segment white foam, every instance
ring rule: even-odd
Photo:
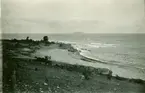
[[[117,45],[116,44],[112,44],[100,43],[91,43],[89,44],[85,44],[89,47],[95,48],[108,47],[117,47]]]
[[[76,42],[66,41],[59,41],[57,42],[68,44],[76,44]]]

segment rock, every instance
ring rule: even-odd
[[[117,83],[118,86],[121,84]]]
[[[80,76],[82,80],[86,78],[84,77],[86,76],[82,75]]]
[[[44,85],[49,85],[46,83],[44,83]]]
[[[41,87],[40,89],[38,90],[42,93],[44,92]]]
[[[57,86],[58,89],[61,87]]]
[[[115,91],[118,89],[114,88],[114,92]]]
[[[106,68],[99,68],[98,71],[99,74],[107,75],[112,74],[112,71]]]

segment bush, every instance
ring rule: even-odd
[[[128,81],[140,84],[145,84],[145,81],[144,81],[140,79],[131,79]]]
[[[29,36],[28,37],[27,35],[26,40],[29,40]]]
[[[48,42],[48,36],[44,36],[43,39],[44,42]]]

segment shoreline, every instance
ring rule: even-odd
[[[118,66],[116,65],[120,66],[124,66],[123,65],[115,64],[108,63],[98,60],[91,58],[88,57],[82,54],[81,53],[81,49],[79,49],[73,46],[72,44],[68,43],[54,41],[50,41],[48,45],[46,44],[47,45],[41,45],[46,47],[53,45],[52,46],[52,48],[49,48],[49,50],[54,49],[61,49],[66,50],[71,53],[75,53],[76,56],[80,58],[77,59],[84,61],[85,62],[95,63],[99,63],[107,65],[111,65]],[[39,47],[39,48],[43,48],[41,47],[40,46],[42,46],[40,45],[45,43],[42,41],[34,40],[36,41],[31,40],[30,41],[34,43],[39,44]],[[129,77],[131,78],[127,77],[123,77],[125,78],[132,79],[139,79],[141,78],[137,78]],[[124,76],[119,76],[117,73],[113,75],[116,76],[122,77]],[[38,49],[39,51],[38,47],[35,49],[34,48],[35,53]],[[27,41],[25,39],[23,40],[17,40],[20,41],[25,41],[23,42]],[[12,40],[6,39],[7,42],[7,40],[10,41],[14,41]],[[100,67],[98,68],[102,68],[102,69],[106,67]],[[140,79],[144,81],[145,81],[145,79]],[[109,70],[111,69],[107,67],[106,69],[110,69]],[[67,63],[65,62],[61,61],[63,62],[61,63]],[[62,60],[58,60],[56,61],[60,61]],[[87,66],[85,65],[81,64],[84,66]],[[97,68],[99,67],[94,67]],[[111,71],[113,72],[112,69]],[[70,64],[69,62],[68,64]],[[81,65],[80,63],[79,65]],[[92,65],[91,67],[93,67]],[[43,56],[44,58],[44,55]]]
[[[71,73],[75,76],[74,72],[75,73],[79,73],[80,77],[79,77],[82,82],[89,82],[85,80],[94,81],[96,81],[96,77],[98,82],[99,79],[100,82],[104,81],[99,78],[100,77],[104,78],[105,81],[114,82],[124,82],[127,84],[139,84],[135,86],[141,86],[145,84],[145,81],[140,79],[136,79],[126,78],[118,76],[113,76],[109,73],[112,72],[112,71],[106,68],[95,68],[91,66],[87,66],[78,64],[72,64],[64,62],[60,60],[53,60],[52,58],[53,56],[51,56],[51,59],[48,59],[49,55],[47,55],[47,57],[43,55],[40,55],[43,57],[37,56],[32,55],[35,54],[36,54],[38,50],[43,49],[41,50],[46,51],[46,53],[54,48],[63,49],[61,50],[69,51],[66,53],[70,53],[69,52],[75,55],[74,53],[79,54],[79,50],[75,49],[71,44],[68,44],[56,42],[51,42],[45,43],[41,41],[27,41],[26,43],[26,40],[20,41],[22,40],[3,40],[4,47],[5,45],[7,46],[2,48],[4,48],[3,52],[7,53],[5,54],[4,55],[4,63],[6,59],[10,61],[9,58],[14,60],[14,63],[5,63],[4,65],[11,66],[13,67],[10,70],[13,72],[16,68],[17,73],[24,75],[24,73],[27,74],[27,70],[30,71],[31,74],[31,70],[34,70],[33,74],[34,73],[41,74],[39,72],[39,68],[41,72],[41,70],[43,66],[47,69],[53,69],[52,72],[46,71],[49,73],[55,73],[59,74],[54,70],[60,69],[64,71],[67,71],[68,75]],[[22,73],[20,72],[24,70],[25,71],[26,69],[26,72]],[[35,81],[35,77],[32,76],[30,77],[33,78]],[[110,80],[106,78],[111,77],[111,80]],[[63,72],[62,73],[61,71],[62,75],[64,75]],[[16,46],[17,47],[12,47],[12,46]],[[58,50],[60,53],[62,52]],[[104,92],[102,93],[106,93],[108,92]],[[6,64],[10,64],[11,65],[8,65]],[[18,44],[16,43],[17,41],[18,43]],[[35,76],[37,74],[33,75]],[[62,77],[64,78],[66,76]],[[98,84],[100,84],[99,81]],[[53,55],[56,56],[55,54]],[[33,67],[34,64],[34,69]],[[53,76],[48,76],[51,77]],[[18,78],[21,79],[23,78]],[[123,87],[125,86],[120,86]],[[50,54],[52,54],[51,52]],[[36,77],[38,77],[37,75]],[[59,75],[58,77],[60,77]],[[73,82],[75,82],[74,80]],[[56,83],[58,83],[57,81]],[[81,86],[83,86],[82,84]],[[102,89],[101,91],[103,91]],[[119,89],[118,91],[120,91]],[[66,91],[65,93],[67,93]],[[37,82],[37,79],[36,80]]]

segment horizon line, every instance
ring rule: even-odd
[[[47,33],[41,32],[43,33],[36,32],[38,33],[32,32],[33,33],[27,32],[26,33],[24,32],[25,33],[21,32],[23,33],[14,32],[7,33],[9,32],[4,33],[6,32],[2,33],[4,32],[0,33],[1,34],[145,34],[145,32],[134,32],[130,33],[132,32],[120,33],[112,33],[114,32],[110,33],[112,32],[108,33],[91,33],[83,32],[79,32],[65,33],[49,33],[45,32]]]

